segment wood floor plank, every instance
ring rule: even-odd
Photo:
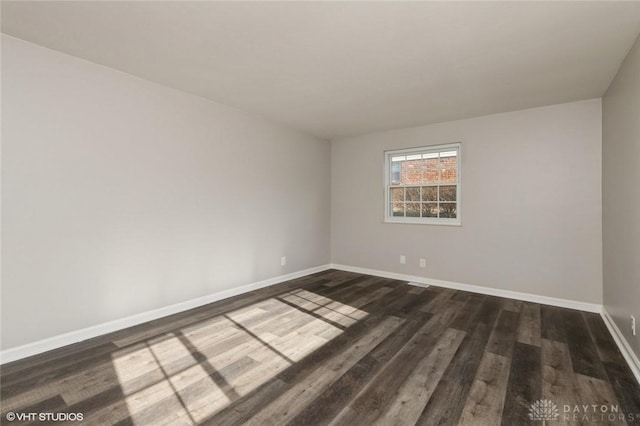
[[[385,286],[392,287],[393,280],[376,277],[367,276],[366,280],[358,281],[356,285],[344,285],[331,288],[318,293],[333,300],[348,304],[364,295],[370,294]]]
[[[374,377],[368,385],[363,389],[349,406],[352,410],[340,412],[335,421],[339,424],[352,424],[356,422],[362,422],[370,424],[382,415],[392,401],[395,393],[408,377],[413,369],[431,350],[435,342],[439,339],[459,313],[452,308],[459,305],[454,301],[449,306],[444,308],[437,314],[428,320],[424,325],[393,357],[382,372]],[[350,413],[354,413],[355,418],[344,417]]]
[[[541,337],[547,339],[565,343],[567,342],[565,326],[564,325],[563,309],[546,305],[541,305],[540,309],[541,319]]]
[[[460,421],[464,425],[492,426],[500,423],[505,399],[511,358],[485,351],[464,407]]]
[[[125,396],[121,388],[117,386],[111,386],[108,390],[89,398],[83,400],[73,405],[69,405],[67,409],[60,411],[71,413],[83,413],[83,417],[87,420],[92,422],[102,413],[106,413],[112,409],[116,412],[122,411],[122,418],[126,418],[127,414],[123,411],[127,409],[126,407]],[[150,386],[159,380],[156,380],[148,384]]]
[[[566,335],[574,371],[577,373],[600,379],[606,379],[606,375],[598,354],[595,344],[592,339],[583,316],[580,311],[569,310],[565,310],[562,314],[564,321],[563,323],[566,331]]]
[[[245,357],[218,371],[212,371],[204,368],[190,379],[185,380],[184,376],[179,380],[172,380],[172,385],[176,392],[160,401],[142,408],[130,417],[134,424],[158,424],[169,418],[187,418],[198,423],[214,414],[226,405],[229,400],[240,398],[239,392],[242,392],[242,386],[236,379],[244,375],[247,371],[246,366],[259,367],[258,363],[249,357]],[[175,410],[176,403],[182,408]],[[178,412],[176,417],[174,411]]]
[[[500,308],[502,303],[497,297],[488,296],[484,301],[475,319],[476,322],[480,322],[487,325],[492,329],[495,325],[496,320],[500,312]]]
[[[605,362],[604,365],[610,384],[620,405],[620,411],[635,418],[632,423],[631,420],[627,423],[640,424],[640,385],[635,379],[628,365],[622,365],[617,363]]]
[[[426,291],[426,288],[422,287],[414,286],[408,292],[411,294],[421,294]]]
[[[65,402],[59,395],[55,395],[55,396],[39,401],[31,405],[25,406],[20,406],[20,412],[29,413],[66,412],[67,406]],[[15,411],[11,409],[2,405],[0,411],[0,424],[2,421],[2,419],[6,419],[7,412]]]
[[[519,342],[516,342],[514,348],[506,393],[506,397],[503,411],[502,424],[506,426],[527,424],[531,421],[528,416],[530,405],[541,398],[541,350],[539,346],[534,346]]]
[[[328,388],[291,421],[291,425],[300,424],[329,424],[355,397],[387,363],[419,330],[432,314],[424,313],[417,309],[394,333],[389,336]]]
[[[119,349],[115,344],[110,342],[87,349],[74,345],[78,353],[68,351],[73,356],[61,355],[58,354],[48,362],[43,361],[39,358],[36,365],[30,369],[21,369],[15,372],[4,374],[5,370],[4,365],[0,369],[0,374],[2,374],[2,389],[11,394],[15,394],[27,389],[48,384],[84,368],[88,368],[99,362],[108,362],[112,352]],[[21,365],[26,361],[22,360],[15,362]]]
[[[286,390],[290,388],[290,385],[278,379],[267,381],[261,388],[259,392],[252,393],[250,397],[246,397],[240,400],[242,404],[232,404],[219,413],[201,421],[201,425],[209,425],[213,426],[224,425],[240,425],[245,424],[246,419],[250,419],[253,415],[271,403],[275,396],[283,394]]]
[[[119,386],[123,388],[127,394],[138,390],[157,380],[160,366],[154,357],[159,357],[162,361],[162,368],[166,374],[177,374],[200,363],[194,358],[192,350],[188,350],[176,336],[171,334],[162,338],[157,338],[150,340],[148,345],[142,345],[139,350],[120,355],[114,356],[110,363],[100,364],[97,369],[90,369],[64,379],[58,382],[58,389],[69,404],[73,404],[81,400],[101,393],[113,385],[110,378],[117,377]],[[248,345],[252,346],[256,344],[250,337],[231,327],[221,328],[211,335],[220,339],[218,346],[214,340],[203,346],[202,341],[195,339],[201,349],[201,355],[212,360],[219,360],[229,348],[242,348]],[[225,345],[226,340],[230,339],[231,345]]]
[[[468,292],[460,291],[455,290],[452,299],[458,301],[465,302],[472,296],[479,296],[478,294],[474,294],[470,295]]]
[[[376,328],[384,319],[385,315],[374,315],[346,330],[340,335],[308,356],[302,361],[288,368],[277,376],[257,388],[239,400],[233,403],[209,420],[215,424],[243,424],[251,418],[253,414],[266,407],[268,403],[287,390],[294,384],[302,380],[324,364],[326,360],[337,356],[351,346],[366,333],[370,330]],[[272,385],[273,381],[277,381],[278,385]],[[284,386],[279,385],[284,382]]]
[[[601,361],[606,362],[615,363],[621,365],[626,365],[625,360],[608,330],[601,317],[596,314],[583,312],[582,314],[590,333],[598,354]]]
[[[451,325],[451,327],[462,331],[469,331],[471,327],[475,324],[475,321],[487,298],[485,295],[473,294],[467,298],[464,307]]]
[[[428,304],[433,300],[433,296],[431,293],[425,292],[419,294],[415,294],[410,291],[412,289],[409,289],[406,294],[404,298],[404,303],[397,309],[393,313],[393,315],[402,318],[407,318],[412,317],[417,310]]]
[[[541,343],[540,314],[540,305],[526,302],[522,306],[517,335],[517,341],[531,345],[540,347]]]
[[[418,425],[457,424],[462,414],[464,408],[486,346],[493,324],[478,323],[467,333],[463,341],[416,423]]]
[[[430,292],[435,295],[432,300],[421,308],[422,311],[434,314],[438,312],[441,308],[448,300],[452,298],[455,293],[455,290],[440,288],[430,287]]]
[[[380,425],[395,425],[399,426],[416,423],[439,382],[446,369],[467,333],[453,329],[447,329],[427,357],[420,361],[403,385],[398,390],[394,399],[387,410],[379,417],[375,424]]]
[[[607,381],[580,374],[575,374],[576,389],[577,393],[576,398],[580,406],[580,411],[572,413],[575,415],[569,420],[574,421],[583,422],[583,424],[596,423],[600,425],[626,425],[627,423],[624,417],[616,416],[612,421],[608,415],[611,407],[619,405],[611,386]],[[601,407],[607,407],[606,411]]]
[[[310,403],[286,424],[291,425],[305,425],[309,424],[318,425],[327,425],[331,423],[332,419],[338,415],[340,411],[344,409],[353,398],[379,369],[380,363],[373,357],[367,354],[338,379],[331,384]]]
[[[506,310],[502,310],[498,317],[494,328],[489,339],[486,350],[494,354],[509,357],[511,356],[518,326],[518,313],[513,311]]]
[[[518,313],[521,311],[523,303],[522,301],[511,299],[504,299],[503,302],[503,309],[507,311]]]
[[[580,402],[577,400],[575,380],[568,347],[566,343],[548,339],[542,339],[541,353],[542,371],[542,398],[553,402],[559,409],[561,414],[563,414],[563,406],[568,406],[572,407]],[[567,419],[562,415],[556,421],[561,425],[571,425],[576,423]]]
[[[365,335],[354,345],[332,359],[327,361],[323,367],[317,369],[302,380],[298,382],[266,407],[250,418],[246,425],[285,424],[303,410],[306,405],[313,401],[325,388],[336,380],[399,326],[403,320],[392,317],[388,317],[380,325]]]

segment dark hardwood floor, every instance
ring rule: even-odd
[[[331,270],[253,292],[2,366],[0,372],[3,425],[9,413],[82,413],[82,424],[160,425],[164,424],[261,425],[457,425],[523,425],[562,424],[569,425],[640,424],[640,388],[600,317],[595,314],[434,287],[422,288],[383,278]],[[558,409],[556,417],[551,405],[531,419],[530,404],[547,399]]]

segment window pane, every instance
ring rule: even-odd
[[[422,203],[422,217],[437,217],[437,203]]]
[[[398,161],[392,161],[391,166],[391,183],[392,185],[396,185],[400,184],[402,177],[401,178],[402,166],[402,162]]]
[[[440,186],[439,189],[439,200],[442,201],[456,201],[456,188],[458,188],[455,185],[451,186]]]
[[[434,157],[430,157],[423,160],[424,162],[424,166],[422,179],[422,183],[439,183],[439,175],[438,171],[439,159],[438,157],[432,158]]]
[[[453,183],[457,182],[457,156],[452,155],[450,156],[444,156],[440,158],[441,178],[441,183]]]
[[[457,216],[457,203],[440,203],[440,213],[439,217],[442,218],[456,218]]]
[[[407,160],[404,164],[404,174],[403,178],[402,183],[406,185],[413,185],[420,184],[422,180],[423,161],[419,155],[416,159],[409,159],[414,157],[412,156],[407,156]]]
[[[404,215],[404,203],[402,202],[393,202],[392,205],[392,215],[394,216],[398,216],[403,217]]]
[[[420,217],[420,203],[408,203],[410,202],[406,203],[406,216],[409,217]]]
[[[406,190],[403,187],[399,188],[390,188],[390,201],[395,202],[403,202],[405,199],[404,190]]]
[[[428,187],[422,187],[422,201],[437,201],[437,186],[430,186]]]
[[[410,188],[406,188],[406,201],[420,201],[420,188],[418,187],[408,187]]]

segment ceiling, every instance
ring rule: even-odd
[[[257,114],[321,138],[333,138],[580,100],[602,96],[640,31],[640,2],[220,2],[56,1],[50,2],[2,1],[2,29],[4,33]]]

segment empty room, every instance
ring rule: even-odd
[[[640,1],[507,2],[329,1],[324,2],[104,1],[15,1],[1,1],[1,255],[0,424],[174,425],[640,425]]]

